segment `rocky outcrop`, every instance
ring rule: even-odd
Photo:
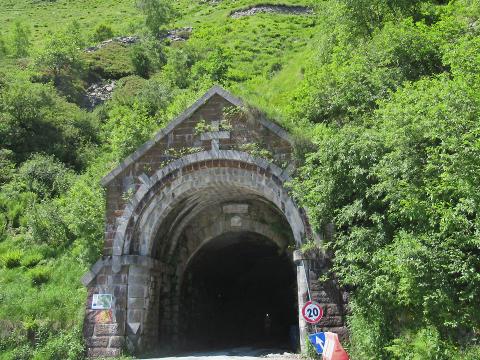
[[[99,50],[100,49],[105,47],[112,43],[119,43],[125,45],[131,45],[139,42],[140,38],[139,37],[134,35],[135,36],[125,36],[117,37],[103,41],[95,46],[92,46],[85,49],[86,54],[87,53],[92,53]]]
[[[116,84],[114,80],[107,80],[109,81],[104,81],[90,85],[86,91],[86,96],[88,100],[88,108],[92,109],[96,106],[102,103],[111,98],[113,92]]]
[[[229,15],[233,18],[239,18],[247,16],[251,16],[260,13],[274,13],[296,15],[301,15],[312,14],[314,11],[310,8],[302,6],[276,5],[261,4],[247,8],[234,11]]]
[[[181,41],[186,41],[190,36],[192,32],[193,28],[191,27],[184,27],[182,28],[169,30],[163,38],[174,42]]]

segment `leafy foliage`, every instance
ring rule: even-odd
[[[96,42],[100,42],[109,39],[111,39],[114,35],[113,29],[109,26],[109,25],[101,23],[103,24],[100,24],[95,28],[93,36],[93,40]]]
[[[318,229],[333,221],[337,228],[336,239],[327,245],[335,252],[334,269],[344,285],[353,291],[350,322],[354,355],[361,359],[380,358],[376,350],[381,349],[383,358],[421,358],[430,359],[460,357],[454,345],[473,342],[480,320],[478,316],[480,279],[478,275],[480,249],[477,211],[479,204],[478,190],[479,152],[478,143],[480,106],[477,86],[471,82],[475,61],[467,68],[456,64],[452,66],[453,75],[436,75],[413,82],[404,82],[401,88],[375,103],[375,107],[363,114],[362,121],[340,127],[318,124],[314,141],[318,149],[309,155],[294,184],[295,193],[308,210]],[[471,37],[465,37],[457,46],[465,47]],[[451,59],[453,48],[444,53],[444,59]]]
[[[169,22],[175,14],[174,8],[172,6],[170,1],[164,0],[138,0],[137,5],[143,12],[145,15],[145,25],[152,35],[156,37],[160,36],[164,26]]]
[[[26,25],[21,23],[22,22],[17,21],[14,27],[12,43],[13,47],[14,55],[15,57],[20,58],[28,56],[31,44],[30,40],[31,32],[30,28]]]

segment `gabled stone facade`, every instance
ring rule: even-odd
[[[293,258],[292,246],[299,246],[308,238],[321,239],[316,234],[312,234],[304,211],[296,206],[284,186],[293,167],[293,144],[288,134],[278,126],[264,119],[260,114],[245,108],[241,100],[218,87],[214,87],[193,105],[134,153],[103,179],[107,199],[104,255],[82,279],[89,290],[84,330],[89,357],[116,356],[125,348],[138,353],[154,349],[175,349],[182,341],[179,335],[183,330],[179,318],[179,306],[182,302],[182,289],[189,286],[184,274],[195,255],[211,241],[232,234],[255,234],[269,240],[282,252],[286,253],[300,265],[306,264],[312,296],[326,307],[326,315],[319,326],[344,334],[344,299],[335,285],[323,286],[316,281],[327,263],[320,259],[302,259],[301,254]],[[93,310],[91,305],[93,294],[113,294],[113,303],[111,310]],[[297,268],[298,307],[302,306],[307,299],[305,270],[302,265]],[[301,341],[309,329],[300,316]]]

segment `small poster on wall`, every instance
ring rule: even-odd
[[[93,294],[92,305],[91,309],[96,310],[106,310],[111,309],[112,305],[113,298],[111,294]]]

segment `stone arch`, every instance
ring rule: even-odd
[[[113,255],[129,254],[132,240],[137,235],[140,242],[139,255],[150,256],[152,251],[154,238],[153,234],[157,233],[162,221],[168,214],[168,210],[190,195],[211,188],[215,189],[222,185],[230,189],[241,189],[264,198],[276,205],[284,214],[292,229],[295,240],[298,244],[302,243],[308,224],[303,213],[296,205],[283,185],[289,178],[286,172],[264,159],[251,157],[247,152],[228,151],[209,151],[189,155],[175,161],[158,171],[151,177],[142,177],[143,184],[138,188],[135,194],[126,207],[121,218],[117,221],[118,227],[114,240]],[[141,234],[137,229],[142,228]]]
[[[200,237],[202,243],[191,246],[193,252],[178,257],[173,268],[165,264],[172,255],[179,237],[185,226],[168,217],[192,197],[197,197],[198,206],[183,218],[190,219],[196,218],[200,212],[213,204],[247,199],[258,207],[261,200],[271,212],[269,217],[277,216],[279,221],[285,221],[291,233],[290,238],[300,244],[303,240],[307,226],[306,220],[289,195],[283,184],[290,179],[283,170],[264,159],[255,158],[246,153],[235,151],[209,151],[186,156],[173,162],[150,177],[143,177],[140,185],[118,220],[117,232],[114,239],[112,264],[113,271],[120,271],[123,257],[130,255],[152,258],[161,262],[163,270],[160,275],[151,270],[148,276],[158,278],[155,282],[161,284],[161,277],[178,275],[180,278],[189,261],[205,243],[227,232],[254,232],[262,235],[284,248],[289,244],[286,236],[274,232],[271,228],[252,219],[244,219],[241,229],[233,229],[224,221],[209,224]],[[127,303],[136,301],[139,292],[151,300],[150,305],[143,309],[127,310],[125,320],[126,328],[139,326],[138,333],[127,334],[127,342],[132,349],[147,348],[160,331],[165,335],[165,342],[178,343],[177,329],[179,321],[177,313],[169,302],[162,300],[159,288],[150,289],[132,282],[127,285]],[[173,316],[168,320],[170,329],[156,329],[156,325],[162,317],[162,313],[156,313],[156,307],[160,307]],[[173,302],[179,302],[181,284],[172,282],[169,286],[169,292]],[[161,256],[153,251],[157,245],[161,245],[162,241],[167,251]],[[160,232],[165,238],[161,239],[156,235]],[[150,323],[146,323],[145,318],[154,319]],[[169,234],[169,229],[175,229],[174,234]],[[184,214],[180,211],[180,218]]]

